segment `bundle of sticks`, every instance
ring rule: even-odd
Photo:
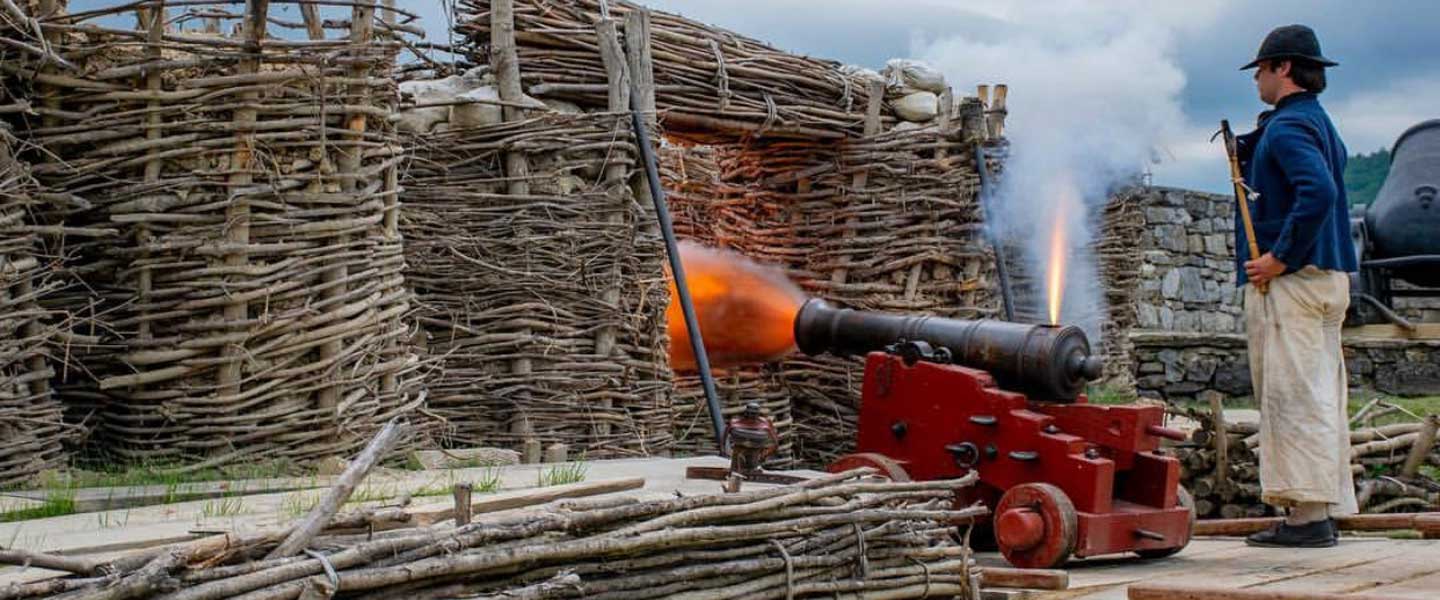
[[[882,598],[975,597],[982,574],[957,536],[955,525],[986,514],[985,507],[956,507],[955,493],[975,480],[896,482],[873,478],[873,469],[857,469],[786,486],[728,494],[685,496],[644,501],[631,496],[606,496],[554,502],[540,507],[481,515],[462,526],[446,523],[356,535],[334,527],[338,521],[357,521],[344,515],[329,520],[331,527],[297,545],[288,530],[198,540],[184,545],[145,551],[101,564],[73,557],[0,552],[0,560],[71,571],[70,577],[0,588],[0,598],[156,598],[196,600],[242,597],[250,600],[333,597],[358,598],[782,598],[817,596]],[[1032,575],[997,569],[995,580]]]
[[[1352,416],[1349,454],[1361,511],[1370,513],[1440,509],[1440,483],[1433,478],[1434,467],[1440,466],[1440,447],[1436,443],[1440,415],[1414,416],[1412,421],[1374,425],[1376,417],[1405,412],[1376,399]],[[1261,440],[1256,423],[1226,423],[1210,414],[1191,411],[1202,425],[1192,433],[1191,442],[1176,449],[1182,464],[1182,481],[1195,497],[1197,516],[1235,518],[1264,516],[1267,509],[1260,501],[1258,453]]]
[[[647,10],[628,2],[590,0],[493,2],[489,0],[461,0],[456,31],[463,37],[462,50],[478,62],[486,62],[497,12],[507,17],[501,22],[512,22],[524,91],[533,97],[566,99],[587,106],[606,106],[607,82],[594,23],[605,16],[624,22],[626,52],[632,60],[653,60],[654,69],[632,68],[644,87],[653,86],[658,104],[666,108],[666,130],[723,133],[726,138],[749,134],[834,140],[861,132],[870,92],[865,78],[842,70],[838,63],[783,52],[757,40],[668,13]],[[893,124],[893,112],[886,106],[881,119]]]

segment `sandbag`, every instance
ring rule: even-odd
[[[902,97],[894,101],[892,105],[897,116],[907,121],[921,123],[930,121],[938,115],[939,100],[936,94],[929,92],[915,92]]]
[[[888,61],[884,71],[884,75],[888,86],[903,90],[927,91],[937,94],[943,93],[946,87],[946,83],[943,73],[928,64],[918,61],[907,59],[893,59]]]
[[[840,66],[839,70],[846,75],[856,76],[866,80],[881,81],[885,81],[885,77],[878,72],[874,70],[856,65],[847,65]]]
[[[417,80],[401,82],[398,87],[403,96],[407,96],[409,100],[419,104],[430,103],[452,102],[474,86],[462,76],[450,76],[436,80]],[[413,133],[431,133],[437,124],[447,121],[451,115],[451,106],[435,106],[403,110],[395,119],[397,128],[402,132]]]
[[[503,123],[503,116],[502,107],[496,104],[480,103],[458,104],[450,107],[449,121],[452,128],[470,128],[494,125]],[[483,100],[498,101],[500,97],[495,87],[484,86],[470,90],[457,97],[456,101],[475,100]]]

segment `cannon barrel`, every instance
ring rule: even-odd
[[[1103,369],[1103,360],[1092,355],[1086,334],[1077,327],[1025,324],[991,320],[964,320],[935,317],[898,315],[837,308],[819,299],[811,299],[803,306],[795,321],[794,334],[800,350],[809,355],[829,353],[840,356],[863,355],[898,343],[919,341],[949,350],[953,363],[990,372],[1001,388],[1025,393],[1033,399],[1068,402],[1074,400],[1083,390],[1086,383],[1099,377]]]

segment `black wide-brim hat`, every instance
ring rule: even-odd
[[[1340,64],[1323,56],[1317,36],[1311,28],[1297,24],[1279,27],[1271,31],[1261,44],[1255,59],[1239,69],[1245,70],[1257,67],[1260,61],[1276,59],[1298,59],[1311,61],[1325,67],[1332,67]]]

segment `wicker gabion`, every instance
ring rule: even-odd
[[[594,25],[604,14],[625,24],[627,57],[635,64],[653,59],[653,72],[631,68],[639,85],[653,88],[669,136],[683,132],[692,139],[732,141],[738,134],[837,140],[860,132],[869,95],[865,78],[842,69],[840,63],[785,52],[758,40],[669,13],[651,11],[630,2],[594,0],[514,0],[514,24],[521,77],[527,93],[538,98],[560,98],[595,107],[607,107],[607,78]],[[486,46],[491,38],[491,0],[460,0],[457,30],[473,46]],[[647,34],[653,47],[643,51],[637,40]],[[891,124],[895,120],[887,108],[881,120]]]
[[[781,266],[810,294],[856,308],[964,318],[994,317],[1000,306],[993,275],[993,255],[985,239],[973,153],[974,139],[963,130],[940,135],[931,130],[896,132],[834,144],[795,141],[707,147],[677,147],[667,150],[667,188],[677,190],[677,230],[710,244],[727,247],[765,263]],[[775,420],[795,427],[781,429],[782,438],[792,437],[797,459],[808,465],[822,465],[853,448],[863,366],[857,358],[796,357],[770,365],[751,367],[716,380],[724,391],[728,378],[745,384],[726,391],[727,414],[753,400],[777,408]],[[708,429],[689,427],[684,414],[704,409],[698,391],[681,381],[677,399],[677,445],[706,448]]]
[[[40,202],[38,186],[12,151],[16,141],[5,124],[0,123],[0,488],[26,483],[46,470],[60,467],[65,461],[64,443],[73,431],[63,423],[61,405],[52,392],[49,381],[55,371],[48,354],[53,318],[37,301],[55,288],[46,276],[47,258],[41,253],[32,210]]]
[[[85,283],[55,297],[56,307],[101,319],[106,325],[77,333],[98,336],[100,343],[75,349],[78,364],[58,390],[64,402],[91,416],[93,449],[110,461],[215,465],[264,459],[308,460],[352,453],[387,419],[410,414],[424,402],[416,387],[418,362],[407,346],[411,334],[401,318],[410,309],[398,223],[397,183],[403,152],[387,118],[397,98],[390,71],[410,17],[367,0],[324,7],[291,0],[203,3],[131,2],[68,15],[38,13],[48,50],[64,61],[31,59],[31,69],[6,69],[8,89],[25,88],[35,109],[17,119],[17,134],[37,149],[34,175],[52,190],[84,200],[87,206],[68,211],[65,226],[94,234],[67,248]]]
[[[654,227],[653,207],[637,202],[628,184],[636,172],[635,146],[626,115],[609,113],[577,114],[539,113],[530,119],[416,138],[416,159],[404,178],[402,229],[407,239],[408,277],[415,289],[429,353],[442,365],[429,382],[431,411],[447,422],[445,441],[451,444],[519,447],[529,440],[569,444],[571,453],[598,458],[664,454],[672,445],[671,375],[666,354],[664,247]],[[529,166],[528,194],[510,194],[501,156],[523,152]]]

